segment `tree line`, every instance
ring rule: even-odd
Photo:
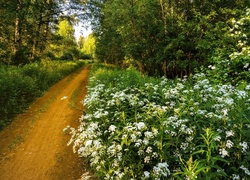
[[[10,0],[12,1],[4,0],[0,0],[0,63],[16,65],[24,64],[38,60],[45,56],[53,57],[56,56],[68,58],[71,56],[79,54],[78,49],[77,51],[78,45],[74,36],[74,30],[73,25],[80,21],[80,17],[84,20],[84,11],[83,9],[84,1],[79,0]]]
[[[231,20],[239,17],[247,11],[245,11],[249,6],[250,0],[237,0],[233,1],[221,0],[121,0],[90,0],[84,5],[89,13],[87,17],[91,20],[96,42],[96,57],[102,61],[123,66],[132,65],[137,66],[143,74],[156,75],[164,75],[170,77],[183,76],[194,72],[195,68],[211,64],[211,58],[223,48],[223,54],[230,54],[236,47],[237,42],[229,33],[232,26]]]

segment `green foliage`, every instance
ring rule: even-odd
[[[50,51],[49,45],[53,40],[54,44],[56,41],[55,34],[56,36],[58,21],[60,19],[65,19],[61,22],[60,26],[66,28],[60,28],[59,34],[67,39],[67,43],[69,42],[68,39],[70,39],[72,44],[72,39],[74,39],[74,30],[68,22],[76,21],[76,17],[80,12],[75,11],[74,13],[70,13],[70,8],[76,10],[76,8],[80,9],[82,6],[82,2],[73,0],[66,1],[60,0],[28,0],[8,1],[0,0],[0,28],[0,62],[2,63],[9,64],[11,60],[13,62],[10,64],[23,64],[29,61],[40,59],[45,51]],[[68,6],[74,3],[74,6]],[[66,19],[69,21],[64,20]],[[61,56],[62,54],[58,55]]]
[[[29,64],[22,66],[0,66],[0,95],[0,129],[2,129],[8,124],[9,124],[15,115],[25,110],[34,99],[38,97],[52,85],[65,76],[74,70],[82,65],[82,62],[63,61],[54,61],[42,60],[44,61]]]
[[[69,22],[65,20],[64,20],[59,23],[57,33],[56,31],[57,37],[57,39],[51,43],[49,48],[46,48],[54,54],[55,54],[57,58],[64,60],[68,60],[79,59],[80,51],[77,46],[77,44],[74,36],[74,32],[73,25]]]
[[[101,179],[212,179],[248,179],[250,174],[249,155],[249,126],[250,84],[235,86],[209,80],[205,74],[199,72],[188,78],[171,80],[164,78],[159,79],[155,78],[141,77],[139,73],[133,70],[120,70],[111,66],[107,68],[94,66],[89,81],[88,94],[84,101],[84,105],[88,108],[85,114],[80,118],[81,124],[78,130],[73,130],[71,142],[74,141],[74,150],[78,152],[79,156],[88,158],[91,166],[99,177]]]
[[[210,77],[217,80],[235,84],[244,81],[250,82],[250,70],[249,66],[250,62],[250,41],[249,43],[250,34],[248,29],[250,28],[250,9],[246,9],[245,14],[237,19],[230,19],[231,27],[226,36],[227,39],[234,39],[234,45],[227,44],[227,46],[215,49],[215,52],[211,58],[210,63],[211,63],[209,67],[211,70],[206,72]]]
[[[182,77],[195,71],[193,70],[203,65],[207,67],[215,49],[224,48],[225,51],[230,51],[231,48],[235,48],[236,40],[228,37],[227,35],[231,25],[229,21],[232,18],[237,18],[244,13],[244,9],[249,6],[249,1],[242,0],[231,2],[221,0],[217,1],[207,1],[190,0],[185,1],[173,0],[169,1],[165,0],[142,0],[140,1],[126,0],[121,1],[117,0],[98,1],[98,3],[94,0],[90,0],[85,7],[90,9],[91,14],[90,19],[93,20],[93,27],[96,38],[96,57],[103,62],[107,62],[119,65],[122,65],[124,59],[130,59],[132,65],[136,64],[138,68],[143,74],[156,75],[162,75],[173,78],[177,76]]]
[[[85,42],[84,42],[82,50],[83,53],[89,55],[93,58],[95,57],[95,47],[96,49],[95,44],[95,36],[94,38],[93,34],[90,34]]]
[[[73,60],[73,55],[69,52],[63,52],[63,55],[59,58],[62,60]]]

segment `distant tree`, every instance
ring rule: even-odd
[[[83,36],[80,36],[78,40],[78,45],[80,49],[82,49],[86,40],[85,39]]]
[[[70,0],[66,1],[62,0],[13,0],[9,1],[5,0],[0,0],[0,62],[16,64],[23,64],[38,59],[42,56],[44,52],[48,53],[49,49],[47,48],[51,42],[55,43],[58,39],[55,33],[57,28],[58,20],[65,19],[76,20],[75,18],[80,12],[72,14],[69,13],[68,8],[75,8],[70,4],[75,4],[78,9],[82,9],[83,1]]]
[[[93,34],[90,34],[87,39],[84,43],[82,50],[84,54],[92,55],[91,56],[93,59],[95,56],[95,47],[96,49],[95,42],[95,36],[94,38]]]

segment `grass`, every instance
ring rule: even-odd
[[[10,123],[15,116],[20,113],[24,111],[35,99],[43,94],[47,89],[67,75],[85,64],[80,61],[44,61],[46,60],[29,64],[22,66],[1,66],[0,69],[0,106],[0,130]]]

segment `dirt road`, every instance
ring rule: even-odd
[[[60,180],[79,179],[81,175],[87,171],[86,167],[72,151],[72,146],[68,147],[67,143],[70,138],[69,134],[62,132],[64,128],[69,125],[73,127],[78,127],[78,120],[82,113],[83,108],[80,102],[86,94],[87,77],[89,72],[89,66],[86,66],[71,74],[52,87],[45,95],[34,102],[26,112],[16,117],[12,124],[2,131],[0,133],[0,180],[45,180],[56,179]]]

